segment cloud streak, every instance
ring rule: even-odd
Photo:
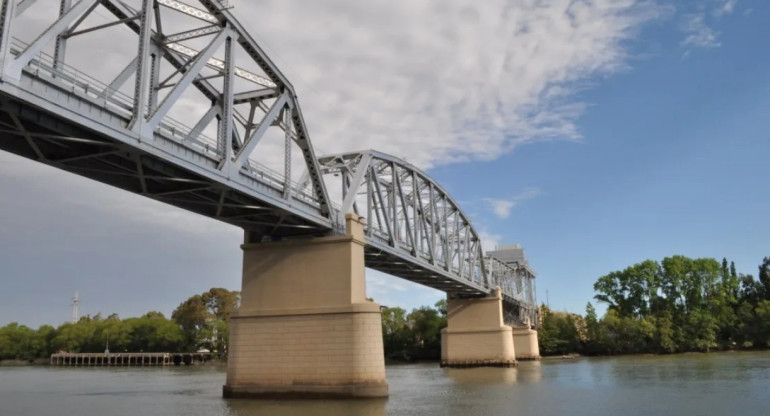
[[[712,48],[722,46],[718,39],[720,33],[707,25],[705,21],[705,14],[703,13],[697,14],[689,15],[684,22],[682,29],[685,34],[685,38],[681,41],[682,46],[689,47]]]
[[[528,188],[515,196],[508,199],[486,198],[483,199],[490,207],[496,216],[501,219],[505,219],[509,217],[511,210],[525,201],[532,199],[542,194],[542,192],[537,188]]]
[[[627,66],[624,42],[633,37],[642,24],[659,16],[659,10],[651,3],[637,0],[557,1],[452,1],[415,2],[402,0],[355,2],[335,0],[313,2],[277,0],[259,3],[234,1],[236,15],[249,17],[244,23],[296,85],[315,145],[322,154],[370,147],[398,155],[423,168],[458,161],[494,159],[522,144],[555,139],[577,139],[581,136],[575,123],[584,110],[584,104],[574,99],[575,84],[597,75],[611,74]]]
[[[738,2],[738,0],[718,0],[718,4],[717,8],[712,12],[716,17],[720,17],[731,14],[733,13]]]

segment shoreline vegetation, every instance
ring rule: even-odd
[[[101,314],[83,316],[75,323],[67,322],[56,328],[50,325],[42,325],[36,330],[14,323],[0,327],[0,363],[9,360],[33,361],[37,359],[48,360],[51,354],[58,352],[85,353],[100,353],[108,350],[113,353],[132,352],[155,352],[186,353],[206,349],[216,358],[227,357],[228,321],[230,313],[238,305],[240,293],[221,288],[213,288],[208,291],[188,298],[174,310],[170,319],[165,317],[161,312],[151,311],[140,317],[121,319],[116,313],[103,318]]]
[[[723,259],[721,263],[712,258],[690,258],[678,255],[664,258],[661,262],[647,260],[601,277],[594,284],[595,300],[607,305],[607,312],[599,319],[592,303],[588,302],[585,316],[566,312],[551,311],[546,305],[540,307],[538,335],[542,355],[563,355],[567,354],[598,355],[657,354],[735,350],[766,349],[770,347],[770,257],[765,257],[758,268],[758,280],[751,275],[737,274],[734,263]]]
[[[770,346],[770,257],[765,257],[759,267],[758,277],[736,273],[735,263],[707,258],[690,259],[684,256],[671,256],[659,261],[648,260],[601,277],[594,284],[595,300],[607,305],[607,312],[599,319],[592,303],[587,304],[585,315],[551,310],[544,304],[539,309],[537,329],[541,356],[558,359],[591,356],[635,355],[742,350],[767,350]],[[100,315],[82,317],[77,323],[65,323],[56,328],[46,324],[35,330],[13,322],[0,328],[0,366],[46,364],[51,354],[60,351],[92,353],[108,350],[115,352],[158,352],[181,353],[206,349],[221,362],[226,362],[229,314],[239,305],[240,292],[219,288],[213,288],[181,303],[168,319],[161,312],[150,312],[138,318],[121,319],[115,313],[104,318]],[[447,323],[446,300],[441,300],[432,307],[424,306],[408,312],[400,307],[382,307],[382,327],[385,358],[387,363],[427,362],[440,360],[441,330]]]

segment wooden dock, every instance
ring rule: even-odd
[[[165,352],[151,353],[70,353],[62,352],[53,354],[50,356],[50,365],[55,366],[87,367],[128,366],[158,366],[191,365],[202,363],[211,359],[211,353],[169,353]]]

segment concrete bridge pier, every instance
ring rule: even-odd
[[[503,324],[502,297],[501,292],[498,287],[492,295],[485,298],[447,299],[448,327],[442,330],[442,340],[441,367],[475,367],[484,366],[513,367],[517,365],[512,328]]]
[[[230,338],[227,377],[223,390],[224,397],[316,397],[386,397],[388,393],[385,372],[380,309],[378,304],[366,300],[365,294],[363,221],[353,214],[347,214],[346,219],[347,235],[264,243],[244,242],[244,256],[241,307],[230,317]]]
[[[512,330],[514,346],[517,360],[538,360],[541,358],[539,352],[539,345],[537,335],[537,331],[533,330],[528,320],[527,325],[522,327],[513,327]]]

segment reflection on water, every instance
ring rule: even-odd
[[[517,368],[494,368],[490,367],[474,368],[448,368],[443,370],[445,374],[457,383],[468,384],[515,384],[518,382],[527,382],[529,383],[541,381],[542,377],[541,363],[538,361],[530,361],[528,362],[521,362]]]
[[[442,369],[435,363],[387,366],[390,398],[377,400],[323,401],[226,400],[221,397],[221,389],[225,379],[224,369],[211,367],[165,368],[50,368],[42,367],[0,368],[0,416],[32,415],[133,416],[139,415],[222,416],[290,415],[457,415],[467,416],[514,415],[518,416],[539,415],[679,415],[766,414],[770,387],[770,352],[600,358],[523,362],[516,368]]]
[[[323,400],[277,401],[271,400],[265,401],[241,399],[237,400],[225,400],[231,416],[264,416],[324,415],[361,415],[386,416],[387,399],[347,400]]]
[[[443,370],[454,382],[468,384],[513,384],[517,382],[517,370],[514,368],[479,368],[457,369],[452,368]]]

